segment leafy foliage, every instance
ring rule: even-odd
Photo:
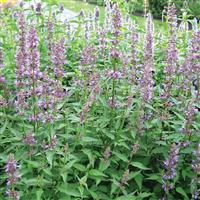
[[[108,4],[106,16],[108,20],[105,24],[99,24],[98,16],[98,9],[89,18],[82,13],[75,19],[63,22],[61,18],[62,8],[51,5],[41,8],[38,4],[29,9],[18,6],[0,10],[1,23],[0,38],[0,166],[0,199],[9,199],[7,191],[18,191],[21,200],[48,200],[53,199],[66,200],[93,199],[140,200],[145,199],[156,200],[160,198],[175,199],[191,199],[198,195],[199,189],[199,159],[200,155],[198,146],[200,142],[199,129],[199,79],[200,49],[199,44],[200,36],[197,22],[193,21],[193,30],[189,31],[183,26],[181,30],[174,26],[175,15],[168,15],[168,22],[164,22],[166,26],[166,33],[154,32],[152,19],[150,13],[147,18],[147,29],[143,30],[139,25],[134,24],[128,16],[122,16],[117,5],[111,11]],[[7,182],[17,175],[11,184]],[[178,68],[170,70],[173,64]],[[143,98],[150,93],[149,98]],[[19,104],[22,99],[24,104]]]

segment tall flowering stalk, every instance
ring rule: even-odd
[[[147,15],[149,8],[149,0],[144,0],[144,16],[148,16]]]
[[[90,93],[90,94],[80,114],[80,119],[81,123],[84,123],[86,118],[86,116],[93,104],[96,99],[97,96],[100,92],[100,85],[99,87],[100,76],[96,69],[96,58],[97,60],[96,53],[96,49],[92,46],[87,46],[83,51],[81,57],[81,70],[83,74],[84,82],[84,99],[87,95],[88,90]]]
[[[29,118],[30,121],[33,121],[34,125],[34,133],[36,130],[36,123],[39,119],[38,120],[37,105],[37,97],[38,93],[37,88],[39,86],[41,78],[43,77],[43,72],[42,74],[39,68],[40,66],[40,53],[38,47],[39,49],[39,39],[37,34],[37,30],[33,27],[31,27],[28,34],[28,58],[28,65],[26,73],[27,79],[28,94],[31,99],[29,103],[33,112],[34,113],[30,115]]]
[[[52,45],[53,38],[54,26],[52,21],[48,21],[47,24],[47,29],[48,33],[47,36],[48,50],[48,54],[50,58],[51,54],[53,43]]]
[[[131,28],[131,73],[130,73],[131,75],[130,80],[131,84],[136,84],[137,80],[137,66],[136,68],[137,60],[137,55],[138,53],[137,48],[137,44],[139,40],[139,35],[136,31],[136,28],[134,24],[133,24]]]
[[[64,72],[63,67],[65,64],[65,40],[66,39],[62,38],[58,42],[53,44],[52,46],[52,50],[51,55],[53,67],[54,72],[57,78],[62,78],[64,76]]]
[[[94,15],[91,11],[88,13],[89,27],[90,32],[93,32],[94,28]]]
[[[9,154],[7,161],[5,172],[6,172],[8,177],[7,181],[8,191],[7,189],[6,193],[10,199],[11,198],[12,198],[16,200],[19,200],[20,198],[19,192],[14,189],[15,185],[17,182],[19,178],[19,175],[17,173],[17,161],[15,159],[13,154]]]
[[[5,81],[6,81],[4,76],[3,75],[4,64],[3,59],[3,51],[1,47],[0,49],[0,85],[1,83],[5,83]]]
[[[86,46],[82,51],[81,55],[81,59],[80,66],[81,64],[80,70],[82,73],[84,81],[84,88],[85,94],[86,96],[87,86],[90,85],[91,85],[91,81],[90,81],[92,76],[93,76],[96,66],[96,50],[94,46]]]
[[[100,24],[99,23],[100,11],[98,6],[96,6],[94,14],[94,18],[95,28],[97,32],[98,32]]]
[[[181,85],[183,89],[186,93],[190,93],[191,91],[192,83],[195,82],[196,82],[197,88],[197,94],[196,96],[197,100],[200,94],[199,80],[200,72],[200,30],[196,30],[193,34],[189,47],[189,49],[184,62],[179,71],[181,74],[183,78],[183,85]]]
[[[16,56],[16,72],[15,70],[16,76],[16,80],[15,84],[17,89],[17,99],[15,103],[17,110],[19,114],[23,114],[23,110],[27,108],[26,100],[26,92],[24,88],[25,84],[25,80],[28,64],[28,56],[27,47],[28,49],[27,42],[27,36],[26,25],[25,20],[24,13],[20,12],[18,16],[18,25],[19,31],[18,46]]]
[[[177,13],[176,15],[177,10],[175,4],[170,2],[169,3],[167,9],[167,18],[169,29],[170,34],[172,35],[176,32],[177,28]]]
[[[99,45],[100,57],[105,61],[106,56],[106,52],[108,40],[106,36],[107,34],[107,32],[105,28],[104,28],[100,30],[99,31],[99,37],[98,35]]]
[[[176,171],[179,159],[179,155],[180,145],[178,144],[172,144],[170,151],[170,153],[168,159],[165,160],[164,165],[165,171],[162,177],[163,184],[162,187],[167,194],[173,187],[174,187],[172,183],[169,182],[174,180],[173,179],[176,177]]]
[[[154,27],[153,22],[152,15],[149,13],[147,17],[146,24],[146,31],[144,49],[144,59],[143,68],[140,86],[141,88],[141,92],[142,98],[144,102],[150,102],[151,98],[152,100],[153,90],[153,80],[152,73],[154,69],[154,37],[153,39]]]
[[[171,95],[171,91],[173,86],[173,82],[176,77],[177,67],[178,55],[178,51],[176,45],[176,41],[177,21],[176,8],[174,4],[168,6],[168,10],[167,14],[168,16],[168,20],[170,36],[168,43],[167,54],[167,59],[166,63],[165,72],[166,78],[165,76],[164,90],[165,90],[163,94],[162,95],[163,98],[169,98]]]
[[[120,73],[117,68],[117,67],[120,57],[121,51],[120,53],[119,46],[120,40],[119,38],[121,34],[122,22],[122,18],[121,13],[119,9],[118,4],[114,4],[113,6],[112,13],[112,24],[113,28],[112,31],[113,37],[112,42],[112,46],[110,50],[110,55],[112,62],[113,68],[109,74],[112,74],[112,96],[109,101],[109,104],[113,109],[116,105],[115,99],[116,93],[116,79],[120,77]]]
[[[194,153],[194,154],[196,158],[196,159],[192,161],[192,168],[195,174],[195,176],[192,180],[192,183],[191,183],[193,191],[192,189],[192,199],[199,199],[200,193],[200,188],[198,189],[199,178],[200,172],[200,145],[199,143],[197,149]]]
[[[95,82],[97,83],[94,85],[92,90],[87,101],[84,105],[80,114],[80,122],[83,123],[85,122],[87,115],[87,114],[90,110],[90,109],[94,103],[97,97],[97,96],[100,92],[99,82]]]
[[[189,136],[189,141],[190,141],[192,134],[192,126],[195,116],[197,112],[197,110],[195,106],[194,105],[195,100],[191,99],[188,104],[185,112],[185,116],[186,120],[184,125],[183,132],[184,133],[188,136]]]
[[[105,0],[105,17],[104,26],[107,31],[110,31],[112,27],[111,25],[112,19],[111,15],[112,11],[110,3],[110,0]]]

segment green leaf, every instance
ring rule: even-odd
[[[114,156],[115,155],[121,160],[125,162],[129,162],[128,161],[127,155],[125,155],[119,152],[113,152]]]
[[[51,151],[47,151],[49,152],[46,152],[46,156],[47,160],[51,167],[52,167],[53,159],[53,157],[55,153]]]
[[[1,126],[0,133],[1,134],[3,134],[7,127],[8,123],[7,121],[6,121],[3,126],[2,128]]]
[[[162,183],[162,181],[161,176],[156,174],[153,174],[151,175],[147,178],[145,179],[151,180],[155,180],[160,183]]]
[[[131,162],[131,165],[140,169],[145,170],[150,170],[150,168],[145,167],[142,163],[138,162]]]
[[[142,185],[143,177],[141,174],[138,174],[135,178],[135,180],[140,190],[142,189]]]
[[[99,165],[99,169],[100,171],[104,171],[109,167],[110,163],[108,161],[107,163],[103,160],[101,160]]]
[[[100,176],[107,177],[107,175],[106,175],[102,172],[98,170],[94,169],[92,169],[89,171],[89,175],[92,176]]]
[[[82,137],[81,141],[86,142],[99,142],[97,143],[101,142],[101,141],[95,138],[91,137]]]
[[[41,198],[44,191],[41,189],[40,189],[36,191],[36,194],[37,200],[41,200],[43,198]]]
[[[86,167],[84,165],[77,163],[76,162],[73,166],[73,167],[82,172],[85,172],[86,171]]]
[[[59,191],[73,197],[81,197],[80,190],[79,192],[78,185],[77,186],[70,184],[63,184],[58,187],[58,191]]]
[[[124,196],[126,195],[122,196],[121,196],[115,199],[116,200],[136,200],[136,197],[135,197],[131,195]]]
[[[189,199],[187,195],[184,190],[180,187],[178,187],[177,186],[176,191],[187,199]]]
[[[141,193],[139,194],[137,199],[139,200],[142,199],[146,198],[153,195],[151,194],[153,193],[149,193],[145,192],[146,193]]]

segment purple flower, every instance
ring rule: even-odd
[[[147,31],[145,36],[144,55],[144,61],[143,68],[142,77],[140,81],[141,92],[142,98],[145,102],[149,102],[152,98],[153,88],[153,84],[154,82],[152,76],[152,72],[154,69],[154,46],[153,31],[154,29],[152,17],[150,13],[149,13],[147,17],[146,26],[146,31]]]
[[[100,29],[99,32],[98,37],[99,45],[100,55],[105,61],[106,54],[105,56],[108,41],[107,36],[106,38],[107,33],[106,29]]]
[[[51,139],[50,143],[48,144],[44,143],[42,144],[42,148],[46,150],[51,150],[55,149],[55,148],[57,144],[57,137],[55,134]]]
[[[105,2],[105,14],[104,29],[105,27],[106,31],[110,31],[112,29],[111,24],[112,19],[111,18],[111,11],[112,13],[111,8],[110,2],[111,1],[107,0]]]
[[[95,101],[97,96],[98,95],[100,90],[99,87],[98,83],[96,83],[96,84],[92,90],[89,96],[87,101],[84,105],[80,114],[80,122],[83,123],[85,122],[87,113],[91,110],[90,109]]]
[[[183,78],[183,84],[182,86],[184,90],[189,92],[191,88],[192,82],[196,79],[200,72],[200,30],[198,30],[194,32],[189,46],[189,50],[186,56],[185,60],[183,64],[180,68],[179,72],[182,74]],[[199,95],[198,93],[197,96]]]
[[[112,24],[113,28],[112,33],[114,37],[114,39],[112,41],[113,45],[115,46],[119,44],[119,37],[121,33],[122,23],[122,18],[121,13],[119,9],[118,4],[114,4],[112,11]]]
[[[167,10],[167,18],[169,26],[169,30],[171,34],[174,34],[177,28],[177,16],[176,11],[177,13],[176,7],[174,3],[169,3]]]
[[[58,42],[53,44],[52,49],[51,57],[53,65],[54,72],[57,78],[60,78],[64,76],[64,72],[63,68],[65,64],[65,40],[66,39],[62,38]]]
[[[166,161],[165,159],[164,165],[164,169],[165,167],[166,172],[163,176],[163,179],[166,180],[173,179],[176,175],[176,168],[178,163],[179,155],[179,145],[173,144],[171,147],[169,157]]]
[[[28,48],[29,52],[28,57],[28,66],[26,74],[29,79],[31,85],[35,84],[38,78],[40,78],[40,69],[39,71],[40,63],[40,58],[39,45],[39,41],[36,28],[31,27],[33,28],[30,28],[28,36]],[[34,95],[35,91],[34,88],[32,88]]]
[[[6,169],[5,170],[7,174],[8,177],[7,182],[7,186],[11,187],[13,188],[14,186],[17,182],[19,178],[19,174],[18,176],[16,169],[17,171],[17,162],[14,158],[14,155],[13,154],[9,154],[6,165]],[[19,199],[19,193],[13,189],[11,189],[8,188],[7,192],[6,192],[9,197],[14,198],[17,200]]]
[[[107,163],[109,158],[110,158],[111,154],[111,150],[109,145],[105,150],[103,154],[103,158],[105,163]]]
[[[80,17],[85,18],[85,13],[83,9],[82,9],[80,13],[79,14]]]
[[[164,97],[165,99],[170,97],[172,88],[173,86],[173,82],[176,77],[177,67],[178,55],[178,51],[176,45],[176,36],[174,33],[172,36],[171,34],[169,41],[167,51],[167,61],[165,69],[165,75],[166,75],[165,79],[164,90],[165,90],[163,94],[162,95],[163,99]]]
[[[95,29],[98,30],[99,30],[99,23],[100,11],[98,6],[95,7],[94,17]]]
[[[94,67],[95,69],[96,65],[96,50],[94,46],[89,46],[85,47],[82,51],[81,56],[81,63],[80,63],[82,68],[81,69],[82,72],[84,73],[84,72],[88,73],[88,71],[92,71]]]
[[[137,46],[137,44],[139,40],[139,36],[137,32],[136,33],[136,29],[135,25],[132,25],[131,32],[131,43],[132,41],[131,46],[131,74],[130,72],[131,77],[130,80],[132,84],[136,84],[137,74],[137,70],[136,66],[137,62],[137,55],[138,53],[136,48]]]
[[[6,195],[7,194],[9,198],[12,198],[16,200],[19,200],[20,198],[19,192],[15,190],[11,189],[10,189],[6,191]]]
[[[0,70],[4,68],[4,64],[3,59],[4,61],[3,57],[4,57],[2,48],[0,48]]]
[[[114,79],[118,79],[122,77],[122,75],[120,71],[108,70],[106,73],[106,75],[110,78]]]
[[[129,173],[130,175],[129,169],[125,171],[120,182],[120,187],[123,188],[125,184],[127,184],[129,177]]]
[[[48,51],[50,57],[51,54],[52,48],[53,39],[54,27],[53,22],[49,21],[48,20],[47,27],[48,33],[47,37],[48,49],[49,53]]]
[[[22,12],[18,14],[18,21],[19,35],[18,37],[19,43],[16,55],[16,87],[17,87],[19,91],[24,84],[24,79],[27,68],[28,62],[27,42],[27,38],[26,25],[25,21],[24,12],[23,14]]]
[[[89,26],[89,30],[92,32],[94,29],[94,17],[92,12],[89,12],[88,14]]]
[[[24,143],[30,146],[35,145],[37,141],[35,139],[35,135],[32,133],[30,133],[26,135],[25,136],[23,140]]]
[[[199,143],[197,149],[194,153],[194,154],[196,158],[197,159],[193,160],[192,165],[192,167],[195,173],[198,175],[200,174],[200,145]]]
[[[36,5],[35,12],[36,10],[36,15],[41,15],[42,4],[41,3],[37,3]]]

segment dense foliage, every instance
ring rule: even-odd
[[[120,0],[111,0],[117,2],[122,2],[123,4],[127,4],[128,8],[131,13],[143,14],[145,8],[144,3],[145,2],[149,5],[148,7],[155,18],[157,18],[161,19],[162,17],[163,11],[168,4],[169,0],[126,0],[128,1]],[[200,19],[200,1],[198,0],[173,0],[170,2],[174,2],[177,8],[178,13],[181,14],[181,10],[184,9],[190,14],[192,18],[195,17]],[[88,3],[96,4],[100,6],[103,6],[104,4],[104,0],[87,0]]]
[[[199,109],[200,81],[200,33],[199,24],[194,20],[190,21],[193,30],[188,31],[188,22],[184,20],[178,28],[177,24],[176,7],[169,5],[166,15],[166,32],[160,32],[154,29],[153,19],[150,13],[146,16],[146,30],[142,29],[127,16],[122,16],[118,5],[114,4],[112,8],[107,0],[105,22],[99,25],[99,11],[97,7],[95,12],[87,15],[82,11],[76,20],[61,22],[60,15],[63,9],[53,6],[41,7],[41,4],[32,5],[31,8],[24,8],[22,3],[14,8],[0,9],[0,138],[0,199],[45,200],[78,200],[83,199],[108,200],[114,199],[119,200],[198,199],[200,188],[199,182],[200,168],[200,118]]]

